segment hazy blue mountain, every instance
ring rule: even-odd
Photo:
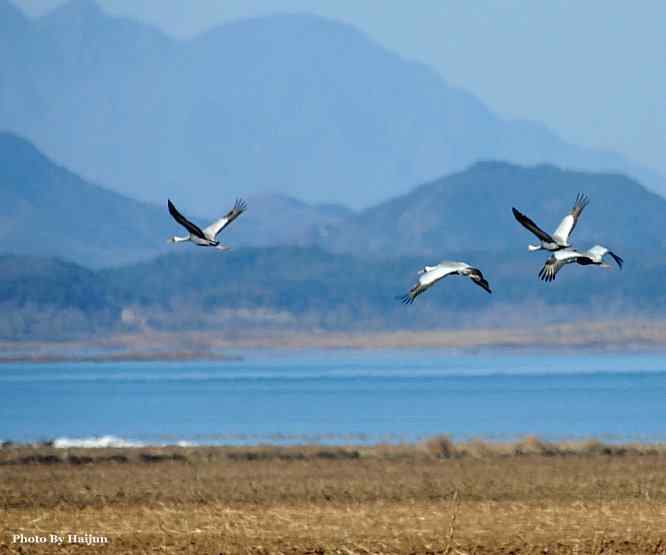
[[[405,192],[414,184],[462,169],[479,159],[501,159],[530,164],[548,162],[569,167],[618,170],[635,176],[652,187],[666,192],[663,179],[616,156],[582,149],[565,143],[540,124],[502,120],[471,94],[450,86],[440,75],[423,65],[405,60],[381,47],[350,25],[306,15],[279,15],[227,24],[188,41],[176,41],[150,27],[125,19],[112,17],[99,10],[93,0],[74,0],[40,19],[26,20],[4,0],[0,0],[1,10],[10,12],[2,28],[2,41],[12,40],[10,50],[0,54],[0,126],[27,136],[46,153],[82,175],[139,199],[161,202],[165,196],[180,198],[183,208],[205,216],[214,216],[211,200],[274,191],[312,203],[335,202],[359,208]]]
[[[523,167],[501,162],[481,162],[464,171],[421,185],[408,194],[395,198],[363,211],[345,221],[344,225],[330,231],[322,246],[331,250],[386,258],[421,255],[437,259],[460,253],[479,251],[510,251],[514,255],[536,260],[542,257],[527,253],[527,244],[537,239],[515,221],[511,209],[513,205],[551,233],[570,210],[578,193],[583,192],[591,197],[591,202],[584,212],[572,237],[573,243],[582,249],[599,243],[618,250],[653,248],[666,253],[666,237],[661,230],[666,219],[666,199],[648,191],[634,180],[618,174],[604,174],[567,171],[546,165]]]
[[[182,249],[195,248],[190,245],[168,246],[167,239],[173,235],[185,233],[182,227],[172,220],[165,207],[166,198],[162,199],[160,206],[139,202],[90,183],[47,159],[30,143],[10,133],[0,133],[0,240],[6,252],[35,255],[60,256],[91,267],[116,265],[153,257],[171,248]],[[273,194],[248,198],[249,208],[240,220],[223,233],[222,241],[234,247],[280,245],[311,245],[325,240],[330,229],[337,226],[353,212],[339,205],[311,206],[291,198]],[[234,197],[211,199],[211,210],[219,217],[233,206]],[[206,225],[209,219],[188,213],[193,221]],[[179,207],[183,199],[173,198]]]
[[[253,246],[272,246],[276,245],[291,246],[309,246],[324,242],[328,239],[330,234],[355,213],[343,205],[332,204],[318,205],[314,206],[293,198],[278,194],[263,194],[247,197],[248,209],[244,215],[241,225],[234,225],[225,231],[224,241],[240,247]]]
[[[32,27],[31,22],[10,2],[6,0],[0,0],[0,129],[7,128],[27,122],[35,116],[28,116],[31,110],[40,110],[40,99],[30,73],[26,68],[26,64],[30,59]]]
[[[25,29],[28,24],[28,20],[19,9],[14,6],[11,2],[7,1],[8,2],[0,2],[0,30],[4,34],[1,36],[6,36],[6,34],[15,34]]]
[[[592,198],[575,232],[573,243],[584,248],[598,242],[620,251],[643,249],[648,246],[664,251],[666,240],[661,232],[662,221],[666,221],[666,201],[625,176],[564,171],[551,166],[522,167],[500,162],[483,162],[463,171],[417,187],[413,191],[357,213],[339,205],[309,205],[293,198],[272,194],[248,197],[248,211],[219,238],[237,250],[250,246],[318,246],[326,250],[372,258],[427,257],[429,261],[472,252],[508,251],[512,260],[535,261],[525,248],[535,238],[515,221],[510,210],[513,205],[530,216],[548,231],[553,231],[580,191]],[[7,253],[60,256],[93,267],[117,265],[149,258],[171,249],[178,253],[197,248],[190,245],[168,246],[167,237],[184,232],[163,207],[136,201],[92,184],[48,160],[30,144],[10,133],[0,133],[0,239]],[[233,206],[233,196],[209,201],[219,216]],[[192,220],[206,225],[209,218],[188,213]],[[180,207],[187,197],[172,198]]]
[[[153,256],[166,249],[166,238],[174,231],[165,209],[139,202],[92,184],[45,158],[34,146],[12,134],[0,132],[0,242],[6,252],[25,254],[59,256],[93,266],[112,265]]]

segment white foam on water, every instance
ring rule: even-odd
[[[128,440],[110,435],[86,438],[58,438],[53,441],[53,446],[57,448],[72,448],[77,447],[82,448],[128,447],[144,447],[145,444],[138,442]]]
[[[195,442],[183,440],[172,442],[167,441],[163,442],[142,442],[130,440],[111,435],[94,437],[78,438],[61,437],[54,440],[52,445],[56,448],[94,448],[127,447],[133,448],[148,447],[171,446],[186,447],[193,447],[197,445]]]

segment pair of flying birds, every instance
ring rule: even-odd
[[[586,251],[578,251],[569,243],[569,238],[589,200],[585,195],[579,194],[570,213],[566,215],[552,235],[545,232],[528,217],[520,212],[516,208],[512,208],[515,219],[539,239],[539,244],[527,246],[530,251],[546,250],[553,253],[539,272],[539,277],[545,281],[552,281],[560,270],[567,264],[576,263],[580,265],[594,265],[606,268],[611,268],[604,260],[605,255],[611,256],[621,269],[624,260],[602,245],[596,245]],[[189,241],[199,246],[212,247],[222,250],[231,249],[217,240],[217,235],[246,210],[247,204],[238,198],[233,208],[224,216],[202,229],[183,216],[169,199],[168,208],[173,218],[189,232],[189,236],[174,236],[169,240],[173,243]],[[412,304],[416,298],[446,276],[456,275],[469,277],[474,283],[491,293],[489,284],[480,270],[462,262],[444,261],[434,266],[426,266],[420,271],[418,282],[404,295],[398,298],[405,304]]]
[[[604,256],[610,255],[621,269],[623,263],[623,259],[604,246],[596,245],[585,251],[579,251],[570,244],[569,239],[584,209],[589,203],[589,199],[584,194],[578,194],[572,210],[563,219],[552,235],[545,232],[535,222],[515,208],[511,208],[517,221],[536,236],[539,240],[539,244],[527,246],[530,251],[546,250],[553,253],[548,259],[538,274],[541,279],[548,282],[553,281],[560,270],[566,265],[573,263],[586,266],[593,265],[605,268],[611,268],[604,260]],[[415,298],[443,278],[449,275],[459,275],[466,276],[489,293],[492,293],[488,283],[484,278],[480,270],[462,262],[444,261],[435,266],[426,266],[419,272],[420,276],[416,285],[406,294],[400,297],[403,303],[408,304],[413,303]]]
[[[609,255],[617,264],[622,269],[623,259],[602,245],[596,245],[585,251],[578,251],[570,244],[569,239],[584,209],[589,203],[589,198],[582,194],[578,194],[571,212],[565,216],[554,233],[550,235],[544,231],[529,218],[514,208],[512,209],[515,219],[539,239],[539,244],[527,246],[530,251],[546,250],[553,253],[539,273],[539,277],[545,281],[553,281],[558,273],[564,266],[575,262],[580,265],[594,265],[609,269],[610,265],[604,261],[604,256]]]

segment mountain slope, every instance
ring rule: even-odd
[[[90,183],[47,159],[30,143],[10,133],[0,133],[0,242],[8,253],[63,257],[91,267],[118,265],[153,257],[168,250],[167,238],[183,232],[183,228],[173,221],[166,208],[136,201]],[[234,248],[288,244],[311,245],[325,238],[328,231],[352,214],[343,206],[311,206],[291,198],[278,195],[263,195],[248,198],[248,209],[241,219],[223,233],[223,240]],[[231,208],[234,197],[220,198],[209,200],[210,210],[219,216]],[[194,221],[207,222],[194,214],[189,214]],[[174,199],[178,206],[188,197]]]
[[[527,256],[527,244],[536,242],[535,237],[516,222],[511,211],[512,205],[527,214],[548,232],[553,232],[561,220],[570,210],[578,191],[591,196],[591,203],[585,210],[572,238],[574,245],[584,249],[600,242],[616,250],[637,249],[666,249],[666,237],[662,232],[662,222],[666,221],[666,199],[648,191],[635,181],[622,175],[586,173],[562,170],[552,166],[523,167],[501,162],[481,162],[466,170],[417,187],[411,192],[363,211],[329,233],[327,240],[319,243],[324,247],[337,252],[348,252],[385,258],[420,255],[438,258],[471,251],[506,251]]]
[[[223,241],[238,250],[248,246],[315,245],[330,251],[388,260],[403,256],[438,258],[477,252],[508,252],[511,260],[536,260],[526,252],[526,245],[535,239],[512,218],[511,207],[515,206],[551,232],[571,207],[577,192],[585,192],[592,198],[573,236],[575,246],[586,247],[598,242],[619,251],[666,248],[666,240],[660,230],[666,218],[666,201],[625,176],[564,171],[551,166],[522,167],[500,162],[486,162],[418,187],[410,193],[357,213],[336,205],[313,206],[277,194],[250,197],[248,211],[224,233]],[[0,133],[0,240],[8,253],[61,256],[91,267],[118,265],[150,258],[170,248],[165,239],[183,231],[162,207],[138,202],[89,183],[49,161],[30,144],[12,134]],[[230,208],[234,198],[217,198],[209,202],[219,216]],[[206,222],[205,218],[189,213],[193,220]],[[179,207],[188,198],[173,198]],[[178,251],[194,247],[179,245]]]
[[[6,250],[16,253],[60,256],[94,266],[124,263],[155,255],[166,247],[165,241],[172,229],[163,209],[135,201],[87,182],[65,169],[52,163],[30,144],[16,136],[8,133],[0,133],[0,241]]]
[[[243,215],[243,221],[225,231],[224,241],[237,247],[258,246],[311,246],[323,241],[346,220],[354,214],[351,210],[341,205],[334,204],[313,206],[293,198],[277,194],[265,194],[247,197],[248,209]]]
[[[104,14],[92,0],[73,0],[47,16],[27,22],[21,40],[13,42],[12,57],[1,57],[0,126],[27,136],[52,157],[86,177],[143,200],[161,201],[164,196],[182,198],[182,208],[211,217],[210,199],[277,191],[312,203],[335,202],[359,208],[405,192],[412,185],[465,167],[481,158],[498,158],[523,163],[551,162],[568,167],[621,170],[636,176],[652,187],[666,192],[663,179],[616,156],[570,146],[540,125],[504,120],[491,113],[476,97],[448,85],[442,77],[425,66],[407,61],[380,47],[351,26],[307,15],[282,15],[246,20],[219,27],[190,41],[176,41],[147,26]]]

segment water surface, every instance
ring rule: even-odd
[[[411,441],[435,434],[450,433],[456,440],[477,437],[510,439],[530,433],[552,440],[595,436],[605,440],[666,441],[666,359],[662,354],[628,355],[585,354],[577,355],[487,353],[474,355],[432,350],[360,351],[331,350],[327,351],[287,351],[241,352],[243,360],[208,363],[197,362],[13,364],[0,366],[0,439],[25,442],[59,438],[90,438],[109,436],[140,443],[292,443],[318,441],[330,443],[363,443]]]

